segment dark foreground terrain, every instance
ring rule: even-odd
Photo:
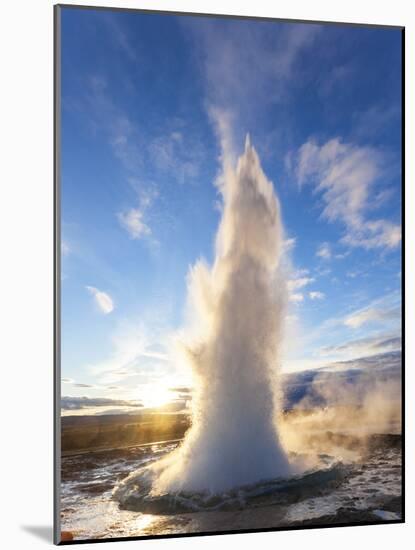
[[[66,416],[61,419],[62,427],[62,437],[61,441],[63,456],[81,451],[89,451],[105,449],[114,449],[129,446],[154,442],[181,439],[190,425],[189,416],[181,413],[165,413],[148,412],[136,414],[103,415],[91,416]]]

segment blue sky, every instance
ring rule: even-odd
[[[220,170],[220,157],[225,149],[241,153],[247,131],[280,198],[292,271],[283,370],[288,372],[400,349],[401,69],[401,35],[398,29],[233,20],[62,8],[62,22],[62,364],[62,395],[139,401],[148,406],[164,402],[171,395],[170,388],[188,385],[189,377],[174,357],[174,335],[186,322],[186,279],[189,268],[201,257],[212,260],[214,239],[220,216],[219,195],[214,184]]]

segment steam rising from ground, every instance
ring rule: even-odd
[[[401,366],[392,363],[392,367],[386,368],[370,365],[370,369],[356,370],[348,370],[343,373],[322,371],[309,384],[304,398],[288,413],[280,420],[280,430],[282,439],[287,449],[297,453],[307,453],[311,461],[315,461],[318,453],[330,453],[347,460],[353,460],[355,455],[359,456],[371,442],[372,434],[401,434]]]
[[[206,491],[217,493],[236,487],[287,475],[290,467],[278,435],[274,419],[277,405],[276,377],[286,297],[285,283],[280,266],[283,238],[279,203],[271,183],[263,173],[258,156],[247,137],[244,151],[235,168],[226,164],[220,190],[223,197],[223,212],[216,240],[216,258],[211,268],[201,260],[194,266],[189,277],[189,298],[194,317],[192,329],[183,348],[195,379],[195,395],[193,401],[192,424],[181,446],[166,458],[149,467],[154,474],[153,494],[181,491]]]

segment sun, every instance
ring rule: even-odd
[[[160,407],[172,401],[173,396],[171,391],[167,388],[163,386],[157,385],[150,385],[141,395],[141,399],[144,407],[149,408],[155,408]]]

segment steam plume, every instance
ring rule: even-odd
[[[280,267],[283,237],[279,202],[274,192],[272,184],[263,173],[257,153],[247,136],[245,150],[234,169],[224,163],[224,176],[220,188],[223,198],[223,212],[216,240],[216,257],[211,269],[201,260],[194,266],[189,276],[189,300],[195,317],[191,336],[183,347],[194,376],[196,389],[193,404],[192,425],[180,447],[164,459],[150,467],[154,472],[153,494],[178,491],[208,491],[216,493],[235,487],[286,475],[290,468],[280,442],[276,427],[278,351],[280,346],[286,291]]]
[[[401,434],[401,365],[396,362],[392,368],[384,369],[371,365],[369,372],[364,369],[357,371],[353,377],[341,376],[337,373],[320,372],[310,384],[304,397],[289,414],[284,415],[280,423],[281,436],[287,449],[296,453],[330,453],[350,460],[354,458],[345,450],[351,445],[358,456],[370,443],[373,434]],[[326,406],[316,406],[316,398],[326,404]],[[336,433],[341,437],[333,437]],[[355,445],[358,439],[360,445]]]

